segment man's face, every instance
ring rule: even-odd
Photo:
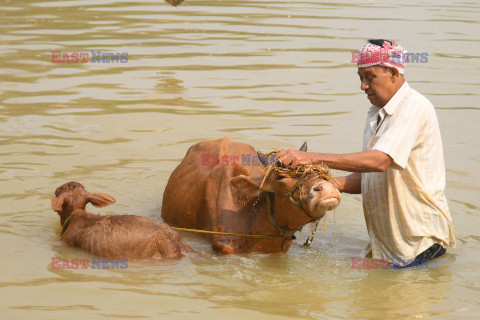
[[[361,81],[361,88],[367,95],[367,97],[374,106],[381,108],[385,106],[399,88],[399,73],[394,71],[394,73],[379,66],[371,66],[369,67],[359,68],[357,72]]]

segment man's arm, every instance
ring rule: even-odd
[[[356,172],[346,176],[339,177],[334,179],[335,180],[334,182],[340,192],[343,192],[351,194],[360,194],[361,192],[361,173]]]
[[[282,164],[290,167],[294,169],[299,165],[318,164],[322,163],[333,169],[354,172],[384,172],[393,162],[392,158],[383,152],[376,150],[371,150],[347,154],[329,154],[323,153],[303,152],[293,149],[288,149],[279,153],[278,158]]]

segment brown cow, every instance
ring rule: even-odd
[[[111,258],[142,259],[152,258],[157,259],[165,258],[170,259],[182,258],[185,253],[194,251],[167,224],[154,221],[142,216],[130,215],[114,215],[102,216],[85,212],[85,208],[88,202],[97,207],[102,207],[115,203],[115,199],[107,194],[89,194],[79,182],[69,182],[57,188],[51,204],[53,209],[59,214],[62,227],[60,238],[68,245],[80,248],[98,257]]]
[[[264,181],[265,166],[258,161],[258,154],[252,146],[232,141],[226,137],[220,140],[199,142],[191,147],[181,163],[173,172],[168,182],[163,196],[162,217],[166,223],[179,227],[243,234],[270,235],[278,235],[276,239],[261,239],[236,236],[214,235],[210,237],[214,251],[225,254],[256,252],[264,253],[285,252],[291,247],[293,233],[306,224],[324,216],[327,210],[331,210],[339,204],[340,194],[334,185],[316,176],[308,176],[300,181],[297,175],[271,171]],[[291,199],[286,196],[296,186],[301,186],[293,194]],[[292,202],[297,201],[297,206]]]

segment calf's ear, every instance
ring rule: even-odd
[[[64,201],[64,197],[62,194],[61,196],[54,198],[51,202],[51,206],[53,210],[59,212],[57,211],[62,211],[63,201]]]
[[[116,202],[116,200],[112,197],[109,195],[102,193],[98,194],[89,194],[88,197],[88,201],[92,203],[95,207],[102,207],[107,206]]]

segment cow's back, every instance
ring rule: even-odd
[[[172,225],[181,227],[214,230],[218,230],[218,216],[225,212],[234,212],[245,203],[239,203],[238,195],[234,194],[230,181],[232,177],[239,175],[260,175],[263,168],[254,162],[248,163],[245,159],[257,156],[256,151],[251,145],[231,141],[226,137],[218,140],[208,141],[202,141],[190,147],[185,157],[171,175],[164,191],[162,209],[162,217],[164,221]],[[221,162],[217,165],[212,165],[212,159],[218,158]]]

